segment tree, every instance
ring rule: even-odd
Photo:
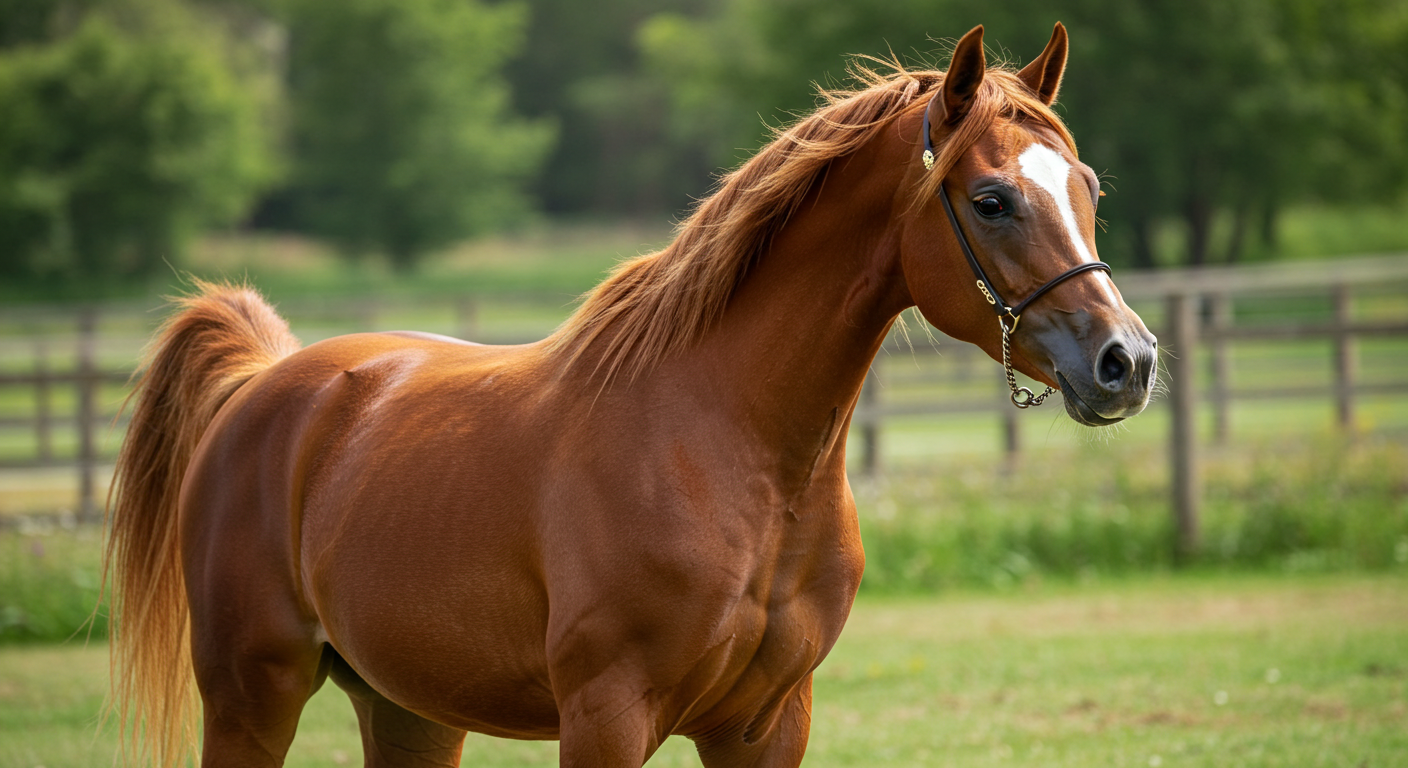
[[[1169,220],[1179,222],[1185,235],[1184,262],[1194,264],[1236,259],[1255,220],[1266,232],[1283,206],[1308,200],[1377,201],[1403,193],[1408,171],[1408,10],[1397,0],[1157,0],[1113,4],[1099,0],[1022,0],[982,6],[950,0],[864,0],[842,4],[805,0],[723,0],[716,13],[704,17],[656,16],[642,35],[647,58],[670,86],[677,123],[686,125],[725,162],[736,162],[736,147],[755,147],[764,135],[755,115],[774,123],[814,105],[811,82],[833,85],[844,80],[845,54],[896,55],[932,65],[945,49],[926,35],[957,36],[980,22],[1019,59],[1039,53],[1054,21],[1063,20],[1071,31],[1072,50],[1059,104],[1081,145],[1081,158],[1110,178],[1113,193],[1100,206],[1111,226],[1101,251],[1108,260],[1154,267],[1156,235]],[[1218,217],[1233,222],[1224,244],[1213,243]]]
[[[524,50],[506,68],[516,106],[525,114],[552,120],[562,127],[547,165],[552,171],[540,175],[533,184],[533,191],[547,212],[562,214],[655,214],[682,208],[713,168],[697,144],[677,142],[670,129],[667,87],[643,69],[636,37],[642,24],[656,12],[700,10],[711,0],[608,0],[600,3],[577,0],[532,0]]]
[[[1180,219],[1184,235],[1184,262],[1192,266],[1238,259],[1254,220],[1269,237],[1277,212],[1289,204],[1306,201],[1375,202],[1403,191],[1406,166],[1402,136],[1408,135],[1408,80],[1401,76],[1408,58],[1408,20],[1401,3],[1351,0],[1246,0],[1234,4],[1207,0],[1126,4],[1113,7],[1090,0],[1067,2],[1074,37],[1089,29],[1090,43],[1073,59],[1064,100],[1082,145],[1101,158],[1119,179],[1107,215],[1127,238],[1135,264],[1154,267],[1154,237],[1160,220]],[[1214,243],[1214,221],[1219,216],[1231,223],[1223,244]]]
[[[522,37],[523,6],[506,4],[491,5],[465,0],[292,0],[284,8],[289,34],[290,185],[282,194],[298,224],[333,240],[351,255],[382,251],[398,269],[410,269],[428,250],[520,217],[530,208],[521,186],[538,167],[552,134],[549,124],[516,119],[508,114],[507,90],[497,74],[504,60],[517,49]]]
[[[128,8],[120,23],[99,9],[80,18],[73,33],[48,43],[40,37],[51,26],[28,18],[28,31],[12,24],[9,40],[29,43],[0,51],[0,101],[6,117],[0,124],[0,271],[11,275],[114,276],[147,274],[178,254],[184,238],[198,227],[238,218],[271,171],[267,132],[260,120],[260,100],[228,67],[226,41],[215,29],[174,5],[155,2]]]

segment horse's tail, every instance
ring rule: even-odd
[[[284,320],[251,288],[197,282],[194,294],[173,301],[176,311],[162,326],[145,354],[145,363],[130,397],[137,401],[116,466],[115,483],[108,505],[108,537],[104,560],[104,583],[110,590],[112,617],[110,624],[112,690],[107,712],[118,718],[127,764],[165,767],[183,764],[196,747],[198,710],[189,645],[189,618],[177,533],[177,499],[187,466],[201,437],[225,401],[249,379],[300,348]]]

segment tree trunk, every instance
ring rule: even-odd
[[[1249,206],[1240,204],[1234,211],[1233,227],[1226,251],[1225,260],[1226,264],[1234,264],[1240,261],[1244,249],[1247,231],[1251,214]]]
[[[1261,211],[1260,228],[1260,237],[1262,245],[1269,251],[1274,251],[1278,243],[1278,208],[1274,201],[1267,201]]]
[[[1194,193],[1188,198],[1184,214],[1188,230],[1187,253],[1187,262],[1189,266],[1200,267],[1207,263],[1208,249],[1211,231],[1213,209],[1209,200]]]
[[[1153,228],[1151,219],[1145,216],[1140,216],[1133,219],[1132,237],[1135,268],[1148,270],[1156,267],[1153,250],[1152,233]]]

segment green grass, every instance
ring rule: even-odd
[[[101,576],[101,544],[99,530],[91,527],[65,529],[50,525],[29,525],[19,530],[0,533],[0,643],[22,643],[62,641],[82,635],[98,601]],[[105,637],[107,630],[106,615],[101,613],[94,616],[93,637]]]
[[[956,593],[941,599],[861,597],[838,646],[817,673],[811,744],[805,766],[1006,766],[1268,766],[1403,766],[1408,759],[1408,582],[1401,576],[1296,576],[1139,578],[1074,586],[1036,586],[1004,593]],[[108,764],[115,746],[111,733],[95,737],[95,720],[106,685],[105,647],[72,645],[0,648],[0,768],[65,768]],[[361,760],[354,718],[345,698],[330,684],[308,704],[288,766],[356,765]],[[462,763],[467,766],[555,766],[556,743],[522,743],[470,736]],[[650,766],[698,766],[688,741],[672,737]]]
[[[197,241],[172,269],[140,279],[108,280],[14,281],[0,285],[0,302],[7,304],[80,301],[85,299],[146,301],[149,297],[180,290],[180,271],[209,279],[251,276],[277,301],[288,297],[441,296],[521,291],[558,293],[571,296],[591,288],[617,261],[660,247],[670,239],[670,223],[662,216],[658,221],[641,223],[541,222],[516,232],[462,243],[433,255],[415,271],[395,272],[379,260],[350,261],[340,257],[330,246],[310,239],[261,233],[226,235],[211,233]]]

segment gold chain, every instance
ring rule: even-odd
[[[1029,388],[1017,386],[1013,367],[1010,358],[1010,331],[1003,318],[999,316],[998,320],[1002,331],[1002,342],[1003,360],[1007,381],[1011,390],[1011,402],[1020,409],[1039,406],[1055,391],[1049,385],[1041,395],[1035,395]]]

